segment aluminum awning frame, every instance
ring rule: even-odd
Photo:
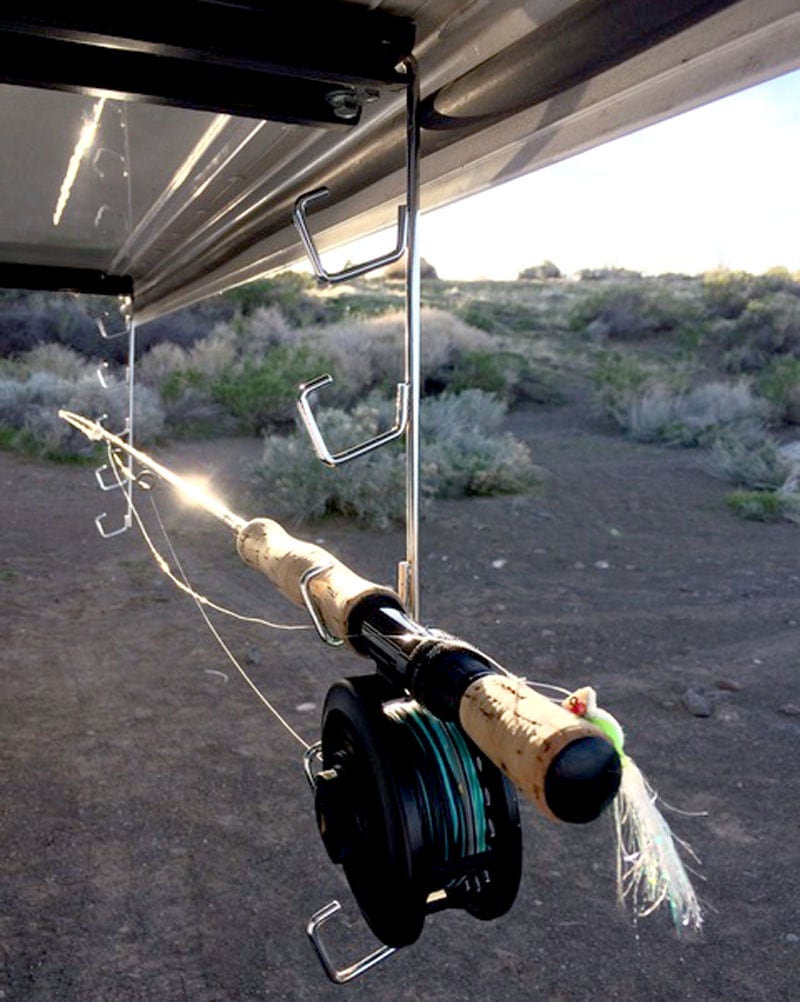
[[[56,282],[59,269],[72,269],[73,285],[92,275],[101,288],[132,287],[140,321],[302,260],[303,253],[290,217],[297,196],[325,184],[333,195],[310,219],[322,250],[392,224],[403,195],[404,85],[397,58],[410,48],[419,63],[422,97],[422,209],[437,207],[530,172],[600,143],[800,66],[800,11],[795,0],[527,0],[391,0],[342,4],[222,3],[211,0],[181,0],[170,12],[183,29],[176,34],[148,14],[101,12],[87,4],[6,3],[0,16],[0,52],[17,54],[0,62],[0,117],[8,125],[0,162],[0,262]],[[101,95],[107,98],[90,153],[84,157],[60,225],[52,223],[53,204],[78,133]]]

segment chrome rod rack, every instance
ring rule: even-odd
[[[314,415],[310,401],[311,395],[332,382],[332,375],[326,374],[302,384],[296,405],[317,456],[326,466],[335,467],[365,455],[397,439],[404,438],[406,462],[406,555],[398,566],[398,592],[409,614],[419,620],[418,552],[420,493],[419,478],[420,456],[419,418],[420,396],[420,259],[417,236],[419,205],[419,84],[415,62],[411,57],[402,63],[407,82],[406,97],[406,204],[399,207],[396,246],[386,254],[336,272],[329,272],[324,266],[307,222],[306,211],[310,205],[329,195],[328,188],[318,188],[299,197],[295,204],[293,218],[317,279],[322,283],[330,285],[350,280],[399,260],[405,256],[406,270],[404,356],[403,380],[397,384],[394,423],[390,428],[373,438],[336,452],[329,447]]]
[[[120,297],[120,308],[124,323],[123,330],[111,332],[106,325],[107,315],[95,318],[100,336],[108,340],[127,337],[127,362],[125,379],[126,405],[127,411],[120,437],[124,438],[130,445],[134,445],[135,363],[136,326],[133,314],[133,306],[131,297]],[[110,468],[108,463],[96,468],[95,475],[99,487],[105,492],[121,490],[126,498],[121,524],[117,528],[109,529],[106,525],[108,512],[102,512],[95,517],[96,528],[103,538],[111,538],[129,530],[133,524],[133,491],[135,483],[133,472],[133,460],[128,456],[121,470],[114,472],[114,480],[107,482],[104,475]],[[109,389],[105,376],[105,366],[97,369],[97,379],[104,388]]]

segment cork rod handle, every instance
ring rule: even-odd
[[[522,678],[500,675],[486,675],[472,683],[462,697],[459,708],[460,724],[477,745],[542,813],[554,820],[587,821],[596,817],[614,794],[619,783],[619,761],[613,747],[600,730],[527,686]]]
[[[300,582],[306,571],[321,569],[309,582],[308,590],[320,618],[331,634],[348,642],[348,622],[354,606],[363,599],[372,596],[387,596],[399,602],[397,595],[390,589],[362,578],[322,547],[298,539],[284,530],[280,524],[267,518],[257,518],[248,522],[237,534],[237,550],[244,563],[265,574],[284,596],[296,605],[304,605]]]

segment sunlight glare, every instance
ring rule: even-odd
[[[86,154],[93,147],[103,109],[106,101],[106,97],[101,97],[95,103],[91,117],[85,120],[68,164],[66,172],[61,185],[58,201],[52,217],[53,225],[58,226],[70,197],[80,166]]]

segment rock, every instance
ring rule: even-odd
[[[721,678],[716,681],[717,689],[728,692],[738,692],[742,690],[743,686],[738,682],[734,680],[726,678]]]
[[[778,711],[787,716],[800,716],[800,705],[791,702],[783,704]]]
[[[692,688],[689,688],[683,695],[683,701],[684,705],[690,714],[697,717],[711,717],[713,710],[713,703],[709,695],[704,691]]]
[[[258,648],[250,646],[246,652],[244,658],[244,662],[249,666],[256,666],[260,664],[261,660],[261,654]]]

